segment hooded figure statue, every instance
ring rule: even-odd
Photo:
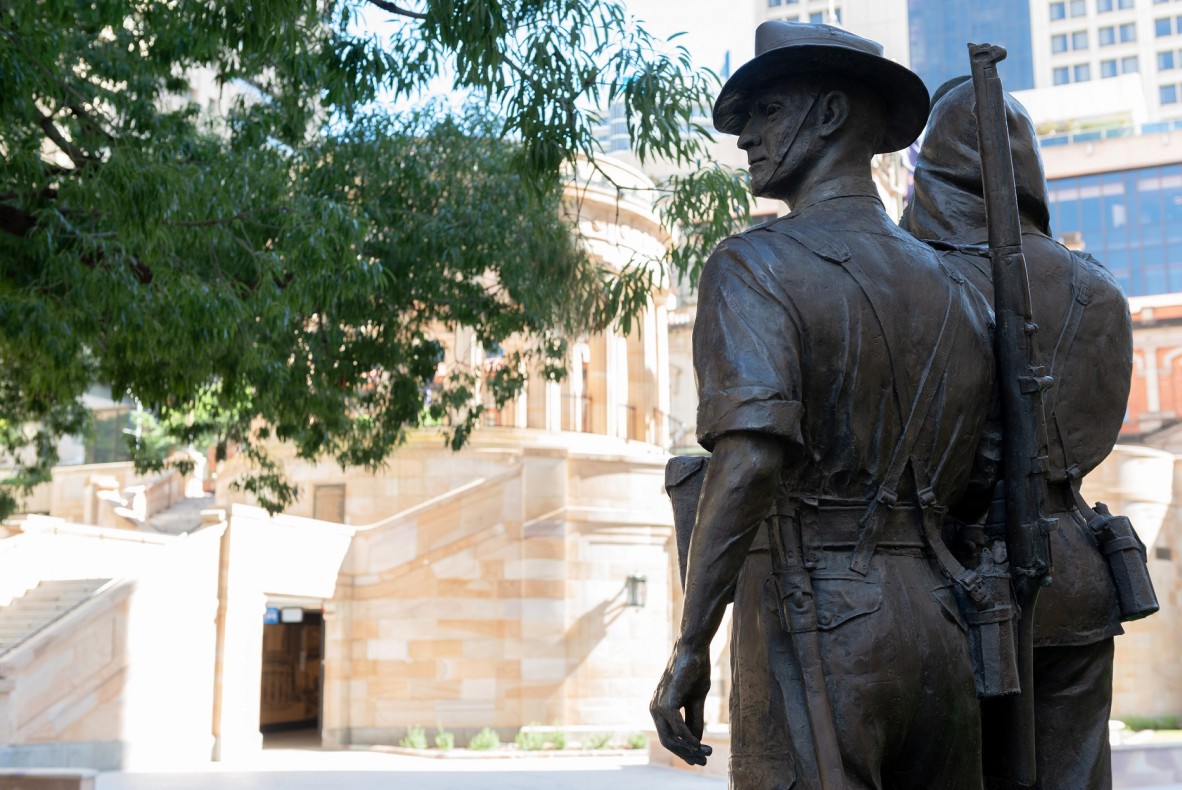
[[[1079,499],[1080,481],[1108,455],[1116,441],[1125,415],[1132,370],[1131,323],[1126,299],[1111,274],[1089,255],[1067,249],[1051,236],[1048,192],[1034,125],[1025,108],[1007,94],[1006,108],[1032,305],[1043,364],[1055,382],[1044,403],[1049,437],[1048,515],[1058,518],[1058,528],[1052,533],[1053,583],[1040,594],[1035,614],[1035,708],[1038,787],[1047,790],[1098,790],[1111,787],[1108,723],[1112,694],[1113,637],[1121,633],[1121,611],[1111,573],[1088,521],[1100,518]],[[915,172],[914,195],[899,224],[943,253],[944,264],[965,276],[991,303],[993,296],[973,86],[965,77],[938,90]],[[1001,539],[1003,493],[995,493],[994,507],[984,529],[985,541]],[[991,701],[983,703],[985,731],[990,730]],[[985,745],[985,774],[989,775],[989,748]]]

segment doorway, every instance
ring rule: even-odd
[[[324,625],[321,607],[269,600],[264,621],[259,730],[266,736],[277,733],[310,736],[314,735],[318,745],[322,703]]]

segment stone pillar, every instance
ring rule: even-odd
[[[258,752],[262,746],[262,736],[259,730],[263,633],[266,598],[247,568],[236,567],[236,551],[240,566],[249,566],[244,537],[231,521],[222,539],[217,620],[217,647],[213,731],[215,760],[232,760]]]
[[[654,366],[654,379],[656,407],[659,412],[654,443],[664,447],[668,445],[673,427],[670,423],[671,405],[671,396],[669,378],[671,360],[669,350],[668,323],[668,311],[665,301],[666,297],[662,296],[653,311],[655,328],[656,362]]]
[[[351,648],[351,619],[352,607],[351,596],[352,586],[342,578],[338,583],[337,598],[326,602],[323,610],[324,644],[321,715],[321,731],[322,745],[326,748],[341,748],[347,745],[348,735],[352,720],[349,702],[349,682],[353,671]]]
[[[561,431],[563,427],[563,407],[562,386],[559,382],[546,380],[545,385],[545,430],[553,432]]]
[[[587,432],[602,434],[609,434],[609,374],[608,359],[609,339],[606,334],[598,334],[588,340],[589,358],[588,372],[584,384],[584,394],[591,400],[588,411],[589,419],[582,429]],[[610,425],[614,428],[614,422]]]
[[[606,416],[604,432],[608,435],[628,439],[628,417],[626,407],[629,403],[628,398],[629,373],[628,344],[626,339],[613,332],[604,334],[605,352],[605,387],[606,393],[605,404]]]
[[[548,411],[547,406],[547,383],[539,372],[535,371],[529,374],[525,389],[527,402],[525,427],[542,429],[547,428]]]

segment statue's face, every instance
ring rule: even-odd
[[[751,175],[751,188],[754,195],[783,199],[790,192],[792,183],[801,176],[799,171],[805,151],[812,136],[806,127],[808,114],[816,102],[817,94],[799,86],[789,84],[766,88],[753,98],[749,110],[749,118],[738,140],[738,146],[746,151]]]

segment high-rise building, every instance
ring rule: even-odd
[[[947,78],[968,73],[966,42],[988,42],[1004,45],[1010,54],[999,70],[1009,91],[1098,82],[1136,73],[1142,78],[1136,90],[1144,94],[1150,121],[1182,117],[1182,7],[1177,0],[994,0],[988,4],[973,0],[755,0],[758,20],[782,19],[837,24],[883,44],[886,56],[915,70],[932,91]]]
[[[757,18],[836,24],[882,44],[887,57],[910,67],[918,73],[932,92],[946,79],[966,73],[968,69],[967,41],[987,41],[1005,45],[1011,54],[1002,68],[1002,78],[1015,89],[1035,87],[1029,0],[996,0],[989,4],[968,0],[757,0]]]
[[[1030,5],[1032,0],[994,0],[986,4],[973,0],[906,0],[908,22],[910,66],[923,79],[929,90],[933,91],[946,80],[969,73],[967,42],[999,44],[1007,49],[1008,57],[999,65],[999,74],[1009,90],[1021,90],[1035,87]]]
[[[1077,142],[1064,146],[1044,146],[1043,150],[1050,190],[1052,229],[1056,235],[1102,260],[1129,296],[1182,292],[1182,142],[1177,131],[1150,129],[1123,127],[1125,134]]]

